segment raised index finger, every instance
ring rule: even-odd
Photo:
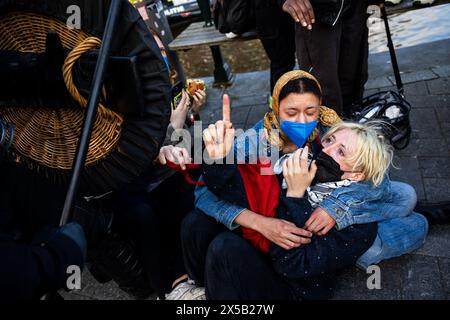
[[[223,107],[222,112],[223,110],[223,116],[222,120],[225,122],[230,122],[230,99],[228,95],[229,94],[224,94],[223,97]]]

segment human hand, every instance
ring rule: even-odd
[[[60,227],[59,226],[58,231],[68,237],[76,243],[80,249],[84,258],[86,256],[87,244],[87,242],[85,232],[83,228],[79,223],[75,222],[70,222]]]
[[[209,125],[208,128],[203,131],[203,138],[205,145],[208,154],[211,159],[221,159],[226,157],[233,145],[234,141],[234,130],[230,121],[230,100],[228,95],[224,93],[223,98],[223,109],[222,107],[223,115],[222,120],[218,121],[214,124]]]
[[[308,31],[312,29],[312,25],[315,21],[314,11],[309,0],[286,0],[281,9],[286,12],[291,15],[291,16],[297,23],[301,23],[302,27],[307,27]]]
[[[293,248],[298,247],[303,244],[307,244],[311,242],[312,233],[304,229],[298,227],[293,223],[285,220],[259,215],[259,221],[257,224],[256,231],[260,232],[264,237],[286,250],[289,250]]]
[[[298,149],[291,157],[283,162],[283,175],[286,181],[287,185],[287,197],[302,198],[306,190],[310,185],[317,171],[317,167],[314,160],[312,163],[310,168],[308,168],[308,153],[309,149],[306,145],[306,147],[302,149]]]
[[[186,119],[187,114],[189,109],[190,103],[189,95],[187,94],[185,90],[183,90],[181,99],[179,101],[177,106],[173,106],[175,107],[172,111],[171,117],[170,120],[172,126],[175,130],[178,129],[182,129]]]
[[[167,160],[180,165],[181,169],[184,170],[186,169],[186,164],[191,163],[191,159],[189,155],[189,152],[184,148],[177,147],[175,146],[170,145],[166,146],[163,146],[160,150],[158,157],[158,161],[163,165],[167,164]]]
[[[310,217],[305,224],[305,228],[311,232],[322,236],[328,233],[331,228],[333,228],[336,222],[328,213],[321,208],[316,208],[313,212]]]
[[[194,102],[193,100],[192,109],[191,107],[192,112],[197,113],[199,112],[201,108],[204,104],[206,99],[206,94],[204,90],[196,90],[194,94],[195,95],[192,95]]]

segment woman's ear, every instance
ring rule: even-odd
[[[351,180],[352,181],[358,182],[366,180],[365,179],[365,174],[361,172],[354,172],[352,173],[348,173],[349,175],[347,179]]]

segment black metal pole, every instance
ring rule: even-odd
[[[384,20],[385,29],[386,33],[391,60],[397,87],[398,91],[401,96],[404,96],[404,90],[398,65],[394,46],[392,41],[389,24],[388,21],[387,13],[384,4],[380,4],[380,8],[383,20]]]
[[[74,200],[76,196],[78,188],[80,175],[84,166],[86,158],[93,125],[95,118],[100,95],[109,56],[110,46],[120,11],[122,0],[111,0],[110,6],[98,59],[96,65],[93,81],[90,92],[81,134],[77,148],[73,166],[72,175],[65,201],[60,222],[61,226],[65,224],[69,219],[73,210],[74,204]]]

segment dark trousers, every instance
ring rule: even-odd
[[[327,25],[320,22],[315,23],[311,31],[296,23],[296,43],[297,57],[300,69],[308,71],[312,68],[311,73],[317,77],[322,87],[323,95],[323,100],[322,104],[333,109],[340,115],[348,116],[348,106],[353,102],[362,98],[365,82],[367,81],[368,31],[366,24],[367,17],[366,13],[367,5],[364,0],[351,0],[349,7],[334,26]]]
[[[278,35],[275,37],[271,37],[267,38],[261,37],[261,42],[270,61],[270,82],[271,94],[278,79],[285,73],[294,69],[295,65],[295,31],[294,20],[287,14],[283,12],[278,13],[274,13],[282,16],[282,18],[278,19],[279,24],[278,27]],[[276,11],[281,9],[275,8]]]
[[[238,234],[230,231],[210,217],[198,210],[194,210],[182,222],[181,237],[186,268],[190,277],[198,284],[206,287],[206,294],[208,299],[217,300],[264,300],[268,299],[275,300],[292,300],[293,296],[290,289],[284,280],[275,273],[268,257],[260,252]]]
[[[186,182],[181,174],[176,173],[162,182],[159,186],[150,193],[146,193],[143,189],[127,188],[119,195],[119,214],[115,225],[119,226],[120,230],[134,242],[141,261],[151,285],[160,296],[170,291],[172,282],[186,273],[184,266],[179,235],[180,225],[185,215],[193,209],[194,203],[193,187]]]

